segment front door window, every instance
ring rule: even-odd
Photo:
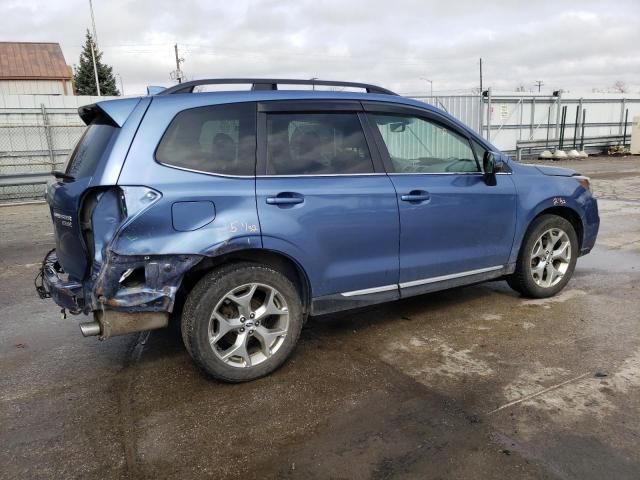
[[[417,117],[380,114],[373,114],[373,118],[387,147],[394,173],[468,173],[479,172],[480,168],[470,144],[468,140],[451,130],[434,122]]]

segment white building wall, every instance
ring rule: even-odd
[[[45,108],[62,109],[71,109],[67,113],[75,118],[81,123],[80,119],[77,115],[76,109],[81,106],[87,105],[101,101],[121,98],[123,97],[103,96],[71,96],[49,95],[0,95],[0,109],[40,109],[43,104]],[[10,111],[2,111],[0,114],[14,113]]]
[[[38,95],[73,95],[72,83],[68,80],[0,80],[0,95],[23,95],[27,94]]]

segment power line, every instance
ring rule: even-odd
[[[213,45],[191,44],[183,44],[183,50],[191,55],[213,56],[224,57],[236,57],[240,56],[265,58],[263,57],[284,57],[325,58],[335,60],[360,61],[370,63],[391,63],[422,66],[424,65],[424,59],[420,58],[412,59],[399,59],[396,57],[389,57],[375,56],[375,59],[367,58],[360,54],[354,53],[339,53],[333,54],[329,53],[304,51],[280,53],[259,51],[249,52],[244,49],[231,49],[225,48],[225,52],[205,51],[214,49]],[[167,43],[160,44],[107,44],[101,45],[101,49],[128,49],[121,54],[157,53],[162,47],[166,48]],[[430,57],[425,60],[432,61],[449,60],[451,57],[444,56],[440,57]]]

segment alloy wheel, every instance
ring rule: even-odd
[[[289,311],[283,295],[276,289],[268,285],[259,283],[249,283],[235,288],[225,294],[215,307],[209,320],[208,335],[210,345],[214,352],[222,361],[231,366],[243,368],[255,366],[265,361],[275,354],[283,344],[289,328]]]
[[[562,279],[568,270],[572,255],[570,238],[565,231],[559,228],[551,228],[543,233],[535,242],[530,257],[531,274],[534,281],[538,286],[545,288],[549,288],[558,284]]]

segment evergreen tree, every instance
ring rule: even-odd
[[[87,28],[85,44],[79,58],[79,65],[74,68],[74,82],[77,95],[97,95],[93,60],[91,48],[92,44],[94,49],[101,95],[108,96],[116,96],[121,95],[116,86],[116,82],[112,67],[106,64],[102,63],[102,52],[99,51],[88,29]]]

